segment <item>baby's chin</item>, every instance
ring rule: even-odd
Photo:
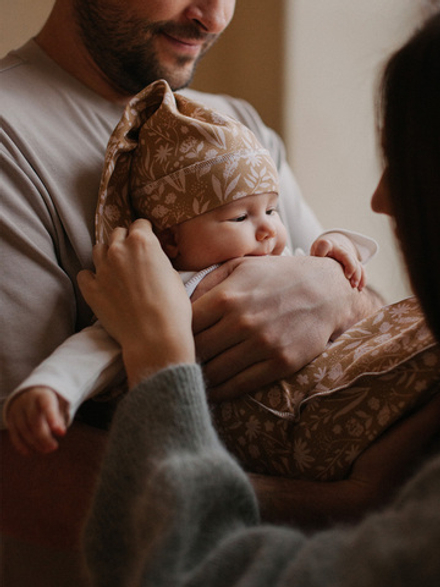
[[[259,256],[263,257],[268,256],[280,256],[283,252],[285,247],[271,244],[259,247],[252,252],[245,256],[252,256],[256,257]]]

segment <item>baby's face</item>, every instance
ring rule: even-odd
[[[217,263],[221,263],[235,257],[252,256],[280,255],[285,248],[287,237],[285,228],[281,221],[277,208],[278,200],[278,195],[273,193],[247,196],[206,213],[173,227],[177,251],[173,259],[173,265],[177,270],[198,271]]]

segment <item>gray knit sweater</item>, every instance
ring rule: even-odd
[[[84,546],[87,563],[95,586],[110,587],[301,587],[305,586],[366,587],[438,587],[440,583],[440,458],[436,457],[407,484],[391,508],[369,517],[357,527],[334,529],[308,537],[293,529],[260,525],[255,496],[245,474],[222,447],[210,422],[201,372],[197,365],[170,367],[137,386],[121,403],[115,418],[99,485],[85,533]]]

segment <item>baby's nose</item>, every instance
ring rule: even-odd
[[[259,224],[258,229],[257,227],[256,237],[258,241],[262,241],[267,239],[276,236],[276,230],[273,224],[269,218],[267,218]]]

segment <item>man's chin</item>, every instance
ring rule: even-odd
[[[169,84],[172,90],[175,91],[181,90],[189,86],[193,80],[194,74],[194,66],[187,72],[183,72],[176,74],[175,70],[172,74],[164,76],[164,78]]]
[[[178,60],[174,59],[169,63],[162,63],[161,72],[161,77],[167,81],[173,91],[183,89],[190,85],[193,79],[194,75],[199,59],[186,59],[182,58]]]

